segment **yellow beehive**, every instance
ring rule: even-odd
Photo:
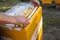
[[[42,0],[42,4],[52,4],[52,0]]]
[[[38,25],[39,29],[38,30],[38,35],[37,40],[42,40],[42,38],[43,34],[42,36],[43,32],[42,21],[42,17],[41,20]]]
[[[56,5],[60,4],[60,0],[55,0],[55,4],[58,4]]]
[[[6,28],[3,30],[1,30],[2,35],[1,33],[1,35],[5,36],[14,40],[32,40],[32,36],[34,33],[36,29],[38,24],[42,17],[42,7],[38,7],[40,8],[34,9],[36,10],[30,19],[30,24],[26,26],[28,27],[25,28],[20,30],[20,27],[18,27],[19,30],[16,29],[18,28],[12,28],[14,29],[10,30]],[[42,36],[43,35],[39,36],[41,39]],[[43,28],[40,29],[41,31],[42,29]],[[41,32],[42,35],[42,30]],[[29,18],[29,17],[28,16],[28,18]],[[37,29],[37,31],[38,31],[38,30]],[[3,31],[4,31],[4,32],[3,33]],[[40,33],[40,32],[39,31],[39,33]],[[34,37],[34,36],[33,35],[33,37]]]

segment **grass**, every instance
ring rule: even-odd
[[[43,23],[44,31],[43,36],[43,40],[60,40],[60,14],[59,10],[53,9],[48,9],[50,8],[44,10],[43,8]]]
[[[43,20],[44,18],[43,22],[45,27],[44,28],[44,29],[50,26],[58,26],[59,28],[60,22],[60,14],[58,10],[52,9],[48,9],[44,10],[43,8],[44,13],[43,11]]]
[[[10,9],[9,5],[8,7],[6,6],[3,7],[0,7],[0,12],[4,12]]]

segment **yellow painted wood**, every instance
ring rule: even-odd
[[[42,0],[42,4],[52,4],[52,0]]]
[[[16,30],[16,27],[11,30],[7,29],[1,31],[5,31],[1,33],[3,34],[3,35],[7,37],[12,38],[14,40],[31,40],[32,36],[33,35],[35,30],[36,30],[38,24],[41,19],[42,15],[42,7],[39,7],[36,11],[35,13],[30,20],[30,24],[25,28],[20,30]],[[18,26],[18,28],[19,28],[19,27]]]
[[[55,4],[60,4],[60,0],[55,0]]]
[[[42,35],[43,37],[42,33],[43,35],[43,27],[41,27],[40,30],[39,34],[38,32],[38,36],[37,40],[42,40]]]
[[[34,31],[36,28],[42,16],[42,10],[41,12],[42,8],[43,7],[39,7],[32,18],[31,19],[32,21],[31,22],[26,29],[27,33],[27,36],[28,40],[30,40],[34,32]]]
[[[41,19],[38,25],[38,33],[37,40],[42,40],[43,29],[42,22],[42,16]]]

